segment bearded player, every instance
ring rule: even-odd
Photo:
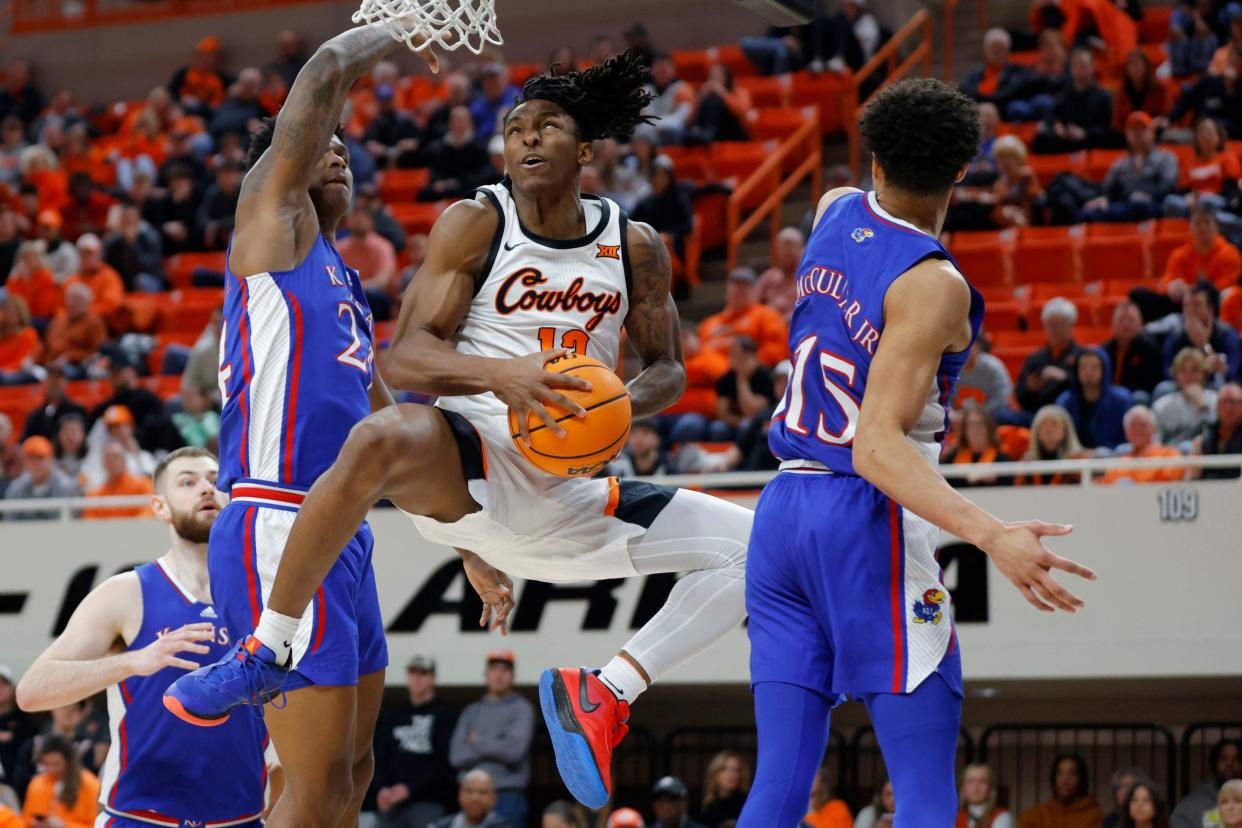
[[[173,678],[218,659],[232,648],[232,634],[214,608],[208,581],[208,535],[225,502],[216,488],[217,462],[207,450],[185,447],[166,455],[154,472],[153,512],[168,528],[170,547],[159,559],[108,579],[81,601],[64,630],[23,676],[17,690],[19,704],[31,713],[77,702],[106,689],[112,741],[102,774],[100,827],[137,828],[151,825],[260,826],[266,785],[266,730],[258,716],[236,717],[212,732],[169,718],[160,700]]]
[[[349,29],[321,46],[300,71],[280,112],[252,136],[228,257],[220,367],[222,399],[219,488],[232,495],[210,535],[209,567],[218,613],[239,638],[258,626],[290,528],[308,489],[335,460],[351,429],[373,410],[392,403],[380,378],[373,375],[372,319],[357,273],[348,269],[333,245],[337,228],[350,207],[353,189],[347,150],[337,134],[343,104],[353,83],[401,45],[381,26]],[[387,653],[371,561],[373,540],[369,528],[358,521],[338,540],[310,606],[282,639],[263,632],[240,641],[228,658],[245,669],[238,672],[214,670],[205,683],[213,691],[269,700],[262,672],[271,661],[255,657],[261,640],[283,648],[280,664],[287,665],[291,649],[298,653],[297,671],[278,670],[288,697],[266,711],[265,720],[285,770],[286,786],[266,825],[278,828],[354,826],[373,770],[372,737],[383,688]],[[191,724],[220,726],[224,719],[203,716],[196,696],[169,692],[163,702],[177,716]]]
[[[981,325],[984,304],[938,239],[955,183],[962,179],[979,146],[978,107],[953,87],[927,79],[898,82],[877,95],[859,123],[873,155],[874,192],[841,187],[824,195],[798,276],[798,294],[790,329],[793,370],[784,400],[774,414],[768,440],[782,470],[764,490],[757,508],[747,573],[751,674],[759,739],[757,774],[738,824],[741,828],[793,828],[800,823],[826,747],[831,707],[846,696],[862,699],[868,709],[896,796],[895,828],[946,828],[957,813],[954,767],[962,700],[961,660],[936,552],[941,529],[977,546],[1039,609],[1073,611],[1083,604],[1051,576],[1053,568],[1094,579],[1090,570],[1050,552],[1040,538],[1067,534],[1071,527],[1037,522],[1003,523],[952,489],[935,467],[947,421],[947,405]]]
[[[653,682],[741,621],[745,551],[752,515],[742,507],[703,494],[633,481],[553,477],[522,458],[509,435],[507,415],[511,407],[524,428],[530,413],[561,434],[546,405],[586,414],[557,389],[586,387],[583,380],[545,370],[545,364],[572,349],[615,366],[623,329],[642,360],[642,372],[627,386],[636,418],[656,414],[680,397],[685,380],[668,253],[659,235],[647,225],[632,223],[611,200],[579,193],[579,173],[592,159],[592,140],[626,139],[644,119],[646,68],[629,52],[584,72],[530,79],[502,126],[508,179],[448,208],[432,230],[428,257],[405,297],[385,372],[396,386],[439,396],[438,408],[410,404],[382,410],[355,427],[335,465],[313,487],[294,526],[258,635],[264,646],[245,657],[263,660],[262,681],[274,679],[287,651],[280,648],[342,547],[378,499],[386,498],[408,512],[425,538],[461,549],[472,582],[502,623],[511,603],[506,575],[555,582],[631,577],[662,572],[689,572],[677,582],[664,608],[597,673],[578,668],[545,671],[539,693],[562,776],[579,801],[597,809],[610,798],[610,754],[625,732],[629,705]],[[199,714],[218,717],[251,698],[249,693],[200,692],[192,694],[208,707]],[[247,669],[244,659],[217,667],[235,673]],[[207,682],[192,675],[176,686]],[[281,686],[274,680],[262,688],[269,695]],[[272,640],[262,631],[271,615]]]

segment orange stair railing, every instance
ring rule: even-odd
[[[765,217],[770,219],[770,237],[775,255],[775,239],[781,228],[781,208],[789,195],[805,178],[810,177],[813,199],[818,199],[822,186],[822,145],[818,113],[809,118],[748,176],[729,196],[726,211],[727,264],[729,270],[736,266],[739,247]],[[776,182],[772,192],[743,219],[743,205],[757,188]],[[788,175],[781,179],[781,172],[787,160],[791,162],[796,157],[803,159]]]

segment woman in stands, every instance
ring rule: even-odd
[[[90,828],[96,821],[96,803],[101,785],[95,775],[82,767],[77,751],[64,737],[54,734],[43,738],[39,755],[39,766],[45,770],[32,779],[26,793],[23,815],[29,828]]]
[[[1167,115],[1172,103],[1167,97],[1165,87],[1158,79],[1150,60],[1141,49],[1135,49],[1126,56],[1124,64],[1121,88],[1114,98],[1113,121],[1114,128],[1120,131],[1124,130],[1127,119],[1132,112],[1143,111],[1155,118]]]
[[[1080,442],[1071,417],[1064,408],[1054,405],[1043,406],[1036,414],[1030,430],[1030,447],[1022,459],[1026,461],[1073,459],[1083,456],[1085,452]],[[1079,474],[1057,472],[1053,474],[1039,473],[1019,475],[1016,481],[1018,485],[1056,485],[1079,482]]]
[[[693,117],[693,136],[705,143],[717,141],[745,141],[749,137],[744,122],[753,105],[752,98],[748,91],[735,86],[732,73],[724,64],[716,63],[709,67],[707,81],[698,88]]]
[[[1119,823],[1119,828],[1170,828],[1170,809],[1163,793],[1151,780],[1139,780],[1132,785],[1127,795]]]
[[[1188,192],[1171,194],[1164,199],[1162,206],[1165,216],[1178,217],[1189,216],[1192,208],[1196,203],[1210,205],[1217,213],[1219,222],[1224,215],[1226,224],[1236,226],[1239,220],[1224,213],[1228,203],[1238,192],[1238,182],[1242,175],[1242,162],[1228,146],[1228,140],[1223,124],[1209,116],[1203,116],[1196,121],[1194,129],[1194,157],[1185,163],[1182,180]]]
[[[875,828],[882,825],[892,825],[891,821],[895,813],[895,801],[892,785],[886,775],[882,775],[877,781],[875,792],[872,802],[861,810],[855,820],[853,828]]]
[[[1013,461],[1003,452],[997,431],[997,424],[987,409],[971,401],[963,409],[959,443],[946,454],[944,464],[996,463]],[[966,478],[954,478],[949,481],[955,487],[969,487],[1013,484],[1012,476],[983,475],[972,475]]]
[[[28,306],[23,297],[15,293],[9,294],[0,307],[0,385],[21,384],[36,381],[29,370],[34,364],[40,348],[39,337],[32,325]]]
[[[1005,809],[997,805],[997,794],[994,770],[988,764],[969,764],[963,771],[959,798],[960,808],[954,828],[1014,828],[1015,824],[1013,816]]]
[[[705,775],[703,800],[699,821],[710,828],[714,828],[724,822],[738,819],[745,803],[750,784],[751,773],[748,765],[738,753],[731,751],[721,751],[715,755],[709,764]]]
[[[1158,397],[1151,406],[1160,429],[1160,440],[1163,444],[1174,447],[1184,441],[1192,440],[1202,432],[1203,426],[1213,418],[1216,407],[1216,392],[1209,387],[1211,377],[1206,356],[1198,348],[1188,347],[1178,352],[1173,361],[1170,373],[1177,386],[1177,390]]]
[[[1218,807],[1215,815],[1221,828],[1242,828],[1242,779],[1236,779],[1227,782],[1222,786],[1218,798]],[[1213,815],[1208,813],[1207,818]]]

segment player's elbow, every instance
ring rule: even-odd
[[[338,83],[344,80],[350,60],[350,55],[342,46],[334,41],[328,41],[320,46],[304,66],[302,72],[306,74],[318,84]]]
[[[15,689],[15,701],[19,709],[27,713],[38,713],[51,708],[33,686],[29,680],[29,676],[24,676]]]
[[[875,483],[877,478],[882,472],[882,465],[879,461],[883,454],[880,444],[881,440],[874,427],[870,427],[860,424],[856,433],[852,448],[852,460],[854,468],[857,474],[870,482]]]

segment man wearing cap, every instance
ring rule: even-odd
[[[733,338],[738,335],[747,335],[755,342],[760,362],[771,368],[788,356],[788,325],[777,311],[758,303],[756,295],[757,275],[751,267],[739,267],[729,272],[723,311],[705,318],[698,328],[703,348],[718,352],[727,359]]]
[[[606,828],[644,828],[644,822],[640,813],[635,809],[626,807],[615,810],[610,814]]]
[[[527,808],[525,791],[530,778],[530,749],[534,726],[534,708],[528,700],[514,691],[514,656],[510,650],[494,650],[488,654],[485,676],[487,691],[483,698],[465,708],[454,730],[450,753],[450,763],[462,773],[479,767],[487,771],[495,782],[497,797],[496,811],[513,826],[524,826]]]
[[[674,776],[665,776],[656,782],[652,790],[652,809],[655,821],[648,828],[706,828],[688,817],[688,791],[683,781]]]
[[[1160,216],[1162,201],[1175,190],[1178,179],[1178,162],[1173,154],[1156,146],[1152,118],[1145,111],[1135,111],[1128,116],[1125,126],[1128,153],[1113,163],[1104,181],[1104,194],[1086,204],[1079,215],[1079,221],[1114,221],[1137,222]]]
[[[22,442],[23,473],[9,485],[4,495],[5,499],[10,500],[73,497],[82,495],[80,486],[61,472],[55,465],[53,447],[50,441],[40,436],[32,436]],[[5,517],[10,520],[26,520],[55,519],[58,513],[54,510],[8,513]]]
[[[408,699],[382,719],[376,730],[375,744],[377,804],[382,828],[423,828],[446,813],[455,780],[455,771],[447,760],[457,715],[450,703],[436,696],[435,660],[428,656],[416,655],[406,664]]]
[[[106,477],[102,484],[88,491],[87,497],[151,496],[153,492],[151,479],[145,476],[133,474],[129,469],[128,454],[124,446],[117,442],[110,442],[103,449],[103,467]],[[85,510],[81,516],[85,519],[144,518],[151,517],[150,506],[109,507],[94,507]]]
[[[79,255],[75,246],[63,237],[63,217],[57,209],[44,209],[36,216],[36,237],[45,243],[44,258],[47,266],[52,272],[57,282],[62,283],[80,268]]]
[[[125,297],[125,289],[123,281],[117,271],[103,261],[103,245],[98,236],[93,233],[86,233],[79,237],[76,245],[80,258],[80,269],[68,278],[66,285],[85,284],[91,289],[94,297],[90,307],[91,312],[105,319],[119,309]]]
[[[38,732],[31,717],[17,707],[15,699],[16,678],[11,668],[6,665],[0,665],[0,781],[14,778],[16,768],[18,749]]]
[[[135,436],[135,418],[128,408],[122,405],[113,405],[106,409],[89,438],[90,449],[82,467],[82,475],[89,491],[105,484],[111,475],[106,460],[107,449],[111,446],[120,447],[128,473],[136,477],[150,477],[155,470],[156,464],[151,454],[141,448]]]

